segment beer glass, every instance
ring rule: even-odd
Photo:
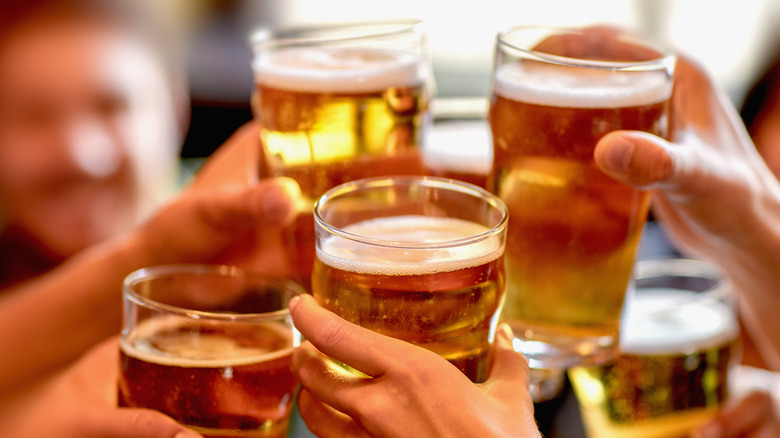
[[[293,278],[308,288],[314,256],[312,207],[316,198],[338,184],[366,177],[396,174],[421,175],[426,174],[420,148],[423,131],[428,122],[430,78],[425,35],[418,20],[395,21],[328,26],[280,31],[275,33],[259,32],[253,37],[255,89],[252,108],[261,127],[261,138],[270,175],[291,177],[299,183],[304,198],[296,221],[281,234]]]
[[[291,297],[304,292],[300,286],[287,280],[265,276],[227,266],[185,265],[168,265],[137,270],[126,277],[123,287],[124,322],[120,340],[119,406],[155,409],[208,437],[285,437],[297,382],[290,369],[293,348],[298,345],[300,336],[294,329],[287,305]]]
[[[627,304],[621,341],[622,354],[613,361],[596,367],[574,368],[569,371],[589,438],[642,437],[646,438],[686,436],[714,415],[728,395],[730,369],[739,362],[738,344],[739,328],[727,282],[721,278],[714,266],[706,262],[686,259],[645,260],[637,263],[634,295]]]
[[[532,368],[564,369],[575,365],[596,364],[615,356],[618,347],[621,310],[649,204],[649,193],[622,185],[602,173],[594,164],[593,152],[598,139],[613,130],[641,130],[666,138],[669,133],[669,109],[674,59],[642,43],[602,28],[580,30],[519,27],[500,33],[497,38],[492,99],[488,117],[493,140],[494,160],[487,188],[505,201],[510,213],[507,241],[507,300],[502,317],[514,328],[516,349],[525,353]]]
[[[321,305],[349,321],[383,334],[407,341],[435,352],[451,362],[475,382],[485,381],[488,370],[488,356],[504,297],[505,279],[503,256],[507,218],[506,208],[500,200],[477,186],[452,180],[429,177],[388,177],[359,180],[339,186],[325,193],[315,204],[316,259],[312,277],[313,295]]]

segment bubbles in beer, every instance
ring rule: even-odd
[[[264,53],[258,56],[253,63],[256,83],[266,86],[300,92],[364,93],[384,90],[392,87],[415,86],[422,82],[421,61],[416,55],[398,51],[352,48],[297,48]]]
[[[579,401],[584,423],[590,436],[606,436],[615,438],[685,436],[711,417],[728,396],[729,369],[738,356],[736,342],[738,335],[738,324],[732,310],[725,302],[693,292],[671,289],[642,288],[627,306],[621,337],[622,354],[613,361],[597,367],[570,369],[570,377]]]
[[[672,85],[664,71],[639,72],[622,72],[610,70],[595,70],[573,69],[567,71],[559,66],[530,65],[515,63],[503,65],[496,70],[494,81],[495,93],[511,100],[532,104],[572,108],[604,108],[641,106],[661,102],[668,99],[671,95]]]
[[[340,270],[366,274],[399,276],[397,275],[422,275],[454,271],[482,265],[498,258],[504,252],[499,239],[487,237],[468,244],[441,245],[436,249],[420,245],[430,244],[434,246],[447,242],[459,243],[457,241],[490,232],[487,227],[474,222],[452,218],[409,215],[374,219],[350,225],[341,229],[346,233],[370,239],[376,244],[357,243],[353,240],[332,236],[323,239],[317,250],[317,257],[324,263]]]
[[[345,319],[368,329],[415,344],[434,352],[448,360],[473,381],[480,382],[486,380],[489,362],[488,354],[504,293],[503,241],[497,234],[481,224],[461,219],[415,215],[369,219],[341,228],[343,233],[320,236],[312,281],[313,295],[321,305]]]

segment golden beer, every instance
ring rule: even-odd
[[[690,301],[692,292],[664,289],[642,291],[629,307],[623,329],[621,344],[623,352],[616,360],[597,367],[575,368],[569,371],[589,438],[653,438],[688,437],[692,431],[712,417],[728,396],[728,377],[730,366],[738,361],[738,325],[732,310],[725,303],[714,300]],[[669,306],[670,301],[675,308],[666,307],[662,310],[654,311],[654,305]]]
[[[442,245],[431,249],[415,249],[413,245],[420,242],[433,245],[467,239],[490,231],[489,227],[473,222],[455,218],[408,215],[365,220],[342,228],[343,232],[376,242],[395,242],[395,245],[380,246],[358,242],[335,235],[319,239],[312,283],[314,296],[321,305],[349,321],[383,334],[407,341],[437,353],[455,365],[474,382],[486,380],[489,364],[488,355],[504,293],[503,241],[497,237],[451,246]]]
[[[119,384],[119,406],[143,407],[157,410],[208,437],[249,437],[280,438],[285,436],[297,381],[290,369],[293,347],[293,342],[289,327],[280,323],[240,324],[200,323],[174,317],[160,317],[147,320],[137,328],[132,340],[122,339],[120,346],[121,374]]]
[[[314,256],[313,220],[310,212],[315,199],[329,189],[342,183],[372,176],[401,174],[424,175],[425,171],[420,149],[422,131],[427,122],[428,98],[425,81],[425,65],[421,53],[363,44],[351,47],[337,41],[333,45],[321,44],[276,48],[258,49],[253,65],[256,84],[254,102],[256,116],[261,126],[261,136],[271,176],[289,176],[299,182],[306,202],[302,201],[297,222],[284,232],[284,244],[292,265],[298,268],[297,278],[307,285]]]
[[[280,438],[286,436],[297,381],[290,368],[294,348],[299,344],[300,336],[294,329],[287,304],[294,296],[305,293],[302,287],[285,279],[266,276],[229,266],[195,265],[184,264],[151,267],[137,270],[126,277],[123,286],[123,326],[120,338],[120,375],[118,383],[118,405],[156,410],[210,438],[233,437]]]
[[[516,337],[516,348],[526,354],[532,367],[565,368],[579,364],[596,364],[613,357],[617,350],[621,311],[643,225],[649,208],[649,193],[625,186],[609,178],[596,167],[593,158],[594,147],[602,135],[615,130],[641,130],[663,137],[669,134],[668,122],[671,81],[667,71],[619,71],[614,68],[586,68],[522,59],[515,62],[499,63],[495,72],[489,121],[493,137],[494,163],[486,186],[507,204],[510,214],[507,242],[507,300],[501,317],[512,326]]]

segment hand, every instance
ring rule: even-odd
[[[195,205],[195,209],[208,209],[215,212],[212,217],[217,218],[205,227],[197,226],[201,231],[218,241],[204,241],[190,253],[188,259],[197,262],[203,262],[201,255],[213,243],[213,262],[239,265],[254,270],[292,278],[300,268],[290,265],[291,260],[283,255],[288,249],[283,239],[282,227],[293,221],[301,206],[302,196],[297,182],[288,178],[268,178],[269,173],[260,141],[259,125],[254,121],[250,121],[241,127],[204,163],[185,193],[185,197],[206,197],[201,208]],[[169,223],[161,228],[176,227],[176,219],[171,215]],[[168,259],[179,260],[180,254],[175,254]],[[193,238],[199,239],[203,234],[198,235],[192,234]],[[217,200],[220,196],[224,196],[223,202]],[[217,212],[222,208],[227,208],[222,212]],[[183,225],[179,230],[186,230]]]
[[[780,436],[780,420],[774,409],[771,395],[764,391],[753,391],[746,396],[728,403],[715,418],[707,423],[693,434],[693,438],[772,438]]]
[[[265,179],[250,187],[231,186],[220,188],[199,190],[187,193],[162,209],[130,237],[130,245],[135,250],[134,255],[145,266],[168,263],[219,263],[240,265],[266,272],[275,272],[274,253],[265,243],[274,241],[279,233],[279,228],[293,219],[295,215],[294,201],[299,195],[298,185],[288,178]],[[252,263],[253,257],[262,256],[270,261],[265,265]]]
[[[533,405],[528,390],[528,366],[523,356],[513,350],[511,330],[505,325],[499,329],[493,349],[493,362],[488,381],[482,384],[474,384],[455,367],[435,353],[402,341],[381,335],[348,322],[320,307],[311,296],[305,295],[291,301],[290,308],[296,326],[308,341],[293,356],[293,370],[302,384],[298,402],[301,415],[311,431],[322,437],[381,437],[413,435],[417,437],[486,437],[491,436],[540,437],[534,422]],[[370,377],[359,377],[334,364],[329,356],[354,368]]]
[[[2,424],[3,435],[18,438],[56,437],[61,438],[195,438],[201,436],[164,415],[153,410],[117,408],[118,350],[118,339],[114,338],[101,344],[89,352],[84,357],[45,386],[18,404],[7,408],[4,414]]]
[[[610,133],[600,140],[594,152],[595,163],[606,173],[615,179],[626,184],[654,190],[653,209],[673,238],[687,253],[715,262],[721,267],[744,299],[739,307],[747,328],[761,350],[767,363],[776,368],[780,368],[780,339],[774,335],[780,332],[780,319],[776,318],[773,309],[780,307],[780,295],[774,293],[780,271],[780,221],[780,185],[758,155],[734,109],[717,90],[705,73],[688,60],[681,58],[677,63],[673,101],[673,143],[645,133],[622,131]]]
[[[260,141],[260,126],[254,121],[250,121],[241,127],[222,145],[214,152],[198,171],[190,186],[190,190],[197,190],[210,187],[216,187],[228,185],[240,185],[249,186],[257,183],[260,178],[268,175],[265,160]]]

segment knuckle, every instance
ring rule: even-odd
[[[323,378],[322,369],[317,360],[307,359],[301,363],[297,370],[297,376],[302,386],[306,388],[310,387],[320,379]]]
[[[337,320],[330,320],[323,324],[318,332],[317,340],[321,347],[336,348],[340,346],[349,335],[349,327]]]
[[[375,424],[380,416],[386,415],[390,410],[386,399],[391,398],[398,402],[403,400],[396,397],[398,391],[393,387],[388,391],[376,391],[369,394],[364,399],[356,408],[355,415],[355,419],[361,426]]]

